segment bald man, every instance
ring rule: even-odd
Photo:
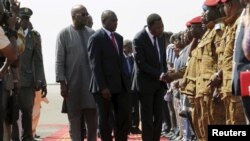
[[[96,108],[93,96],[89,91],[89,87],[91,76],[91,70],[89,64],[87,50],[87,43],[89,38],[94,32],[93,30],[86,26],[88,18],[88,13],[86,8],[82,5],[75,5],[71,11],[72,20],[73,24],[61,30],[62,31],[58,34],[56,48],[56,81],[60,83],[61,89],[61,95],[64,99],[66,103],[67,112],[69,123],[70,131],[69,129],[70,136],[73,141],[78,141],[83,140],[81,130],[82,132],[81,126],[83,121],[81,117],[83,115],[86,122],[88,135],[87,136],[88,141],[97,141],[97,125]]]

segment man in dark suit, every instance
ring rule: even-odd
[[[125,73],[123,65],[124,59],[122,47],[123,47],[123,37],[115,32],[117,25],[117,16],[113,11],[107,10],[102,13],[101,18],[102,23],[103,27],[95,32],[90,38],[88,44],[88,51],[90,63],[91,68],[93,73],[90,84],[90,90],[94,97],[97,104],[99,115],[99,129],[102,141],[112,141],[111,130],[109,119],[111,107],[113,106],[113,110],[115,122],[114,133],[116,141],[126,141],[129,128],[130,98],[128,93],[129,87],[129,78]]]
[[[162,36],[161,36],[163,32],[164,28],[163,23],[161,17],[157,14],[150,14],[147,19],[147,26],[141,31],[136,35],[133,41],[134,46],[133,47],[133,51],[135,59],[135,71],[133,79],[132,90],[138,91],[141,104],[142,124],[142,137],[143,141],[159,141],[160,139],[162,124],[162,108],[164,88],[166,77],[165,73],[167,68],[166,65],[166,56],[164,46],[164,40]]]
[[[130,92],[131,98],[131,106],[130,113],[131,111],[130,129],[130,133],[135,134],[141,134],[141,130],[139,129],[140,119],[139,105],[139,100],[138,95],[136,91],[132,91]],[[132,83],[133,74],[134,62],[134,58],[132,52],[132,41],[130,40],[124,40],[123,46],[123,50],[125,59],[125,64],[127,64],[123,66],[125,66],[124,69],[127,75],[129,76],[130,80],[130,86]]]
[[[43,60],[41,40],[41,37],[39,33],[31,27],[30,21],[30,17],[31,17],[33,13],[31,9],[26,7],[22,7],[19,11],[20,22],[20,26],[18,30],[18,34],[24,39],[24,46],[25,46],[24,50],[19,52],[19,78],[18,101],[18,108],[22,113],[21,117],[22,133],[22,141],[33,141],[32,126],[32,114],[34,102],[34,94],[35,96],[34,90],[41,90],[47,91],[46,88],[46,83],[44,71]],[[12,136],[13,140],[19,140],[19,135],[16,120],[14,124]],[[45,92],[43,96],[44,97],[46,96],[46,92]]]

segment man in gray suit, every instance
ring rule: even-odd
[[[91,75],[90,65],[89,65],[87,49],[87,44],[89,37],[95,32],[86,25],[88,18],[88,13],[86,8],[82,5],[76,5],[71,9],[71,13],[73,24],[63,29],[59,34],[57,38],[56,49],[56,81],[60,83],[61,89],[61,95],[66,102],[67,111],[70,129],[70,136],[73,141],[78,141],[83,140],[81,137],[81,122],[83,122],[81,117],[84,113],[84,118],[86,122],[87,126],[88,137],[88,141],[97,141],[97,125],[96,108],[93,96],[89,91],[89,87]]]

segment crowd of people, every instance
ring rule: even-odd
[[[155,12],[147,16],[146,26],[136,33],[134,39],[124,39],[122,35],[116,32],[118,18],[114,11],[108,10],[103,11],[101,15],[102,28],[96,30],[92,30],[93,20],[85,6],[81,4],[74,5],[71,10],[72,23],[59,32],[56,42],[56,82],[60,83],[60,92],[63,99],[62,112],[67,114],[69,123],[69,135],[72,141],[82,141],[85,137],[89,141],[96,141],[98,137],[103,141],[128,141],[128,134],[142,134],[142,141],[160,141],[161,136],[166,136],[169,140],[180,141],[208,141],[208,125],[248,125],[250,118],[250,99],[249,94],[242,90],[247,86],[241,83],[241,73],[250,70],[250,13],[249,0],[204,0],[202,7],[203,11],[186,22],[186,29],[177,33],[165,32],[161,16]],[[34,12],[29,8],[20,6],[19,2],[12,0],[4,0],[0,5],[0,62],[1,66],[0,77],[0,106],[2,115],[0,125],[0,141],[34,141],[38,136],[36,132],[40,114],[41,101],[49,102],[46,98],[47,86],[44,71],[41,40],[41,36],[33,27],[30,18]]]

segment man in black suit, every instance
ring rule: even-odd
[[[143,141],[159,141],[160,139],[162,124],[162,110],[163,96],[165,83],[166,77],[165,73],[167,68],[166,65],[166,56],[164,46],[164,40],[162,36],[161,36],[163,32],[164,28],[163,23],[161,17],[157,14],[150,14],[147,19],[147,26],[141,31],[136,35],[133,41],[134,46],[133,47],[133,51],[135,59],[135,71],[133,79],[132,90],[138,91],[141,104],[141,108],[142,132],[142,137]]]
[[[90,84],[90,90],[93,94],[98,107],[99,117],[99,129],[102,141],[112,141],[111,130],[109,119],[111,107],[113,106],[113,110],[115,122],[114,133],[116,141],[127,141],[127,134],[129,130],[130,98],[128,93],[129,87],[129,77],[125,74],[124,67],[123,44],[123,37],[115,32],[117,25],[117,16],[113,11],[107,10],[102,13],[101,18],[102,23],[103,27],[95,32],[90,38],[88,44],[88,51],[90,63],[91,68],[93,72]]]

